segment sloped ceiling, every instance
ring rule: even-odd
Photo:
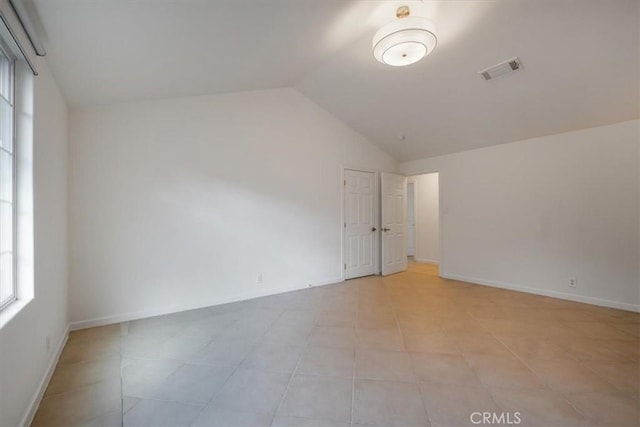
[[[411,160],[637,118],[639,114],[640,46],[640,1],[634,0],[507,0],[486,1],[440,0],[429,1],[281,0],[33,0],[50,65],[71,107],[147,99],[293,86],[399,160]],[[371,53],[371,38],[378,28],[393,19],[396,6],[409,4],[413,14],[429,17],[439,26],[438,48],[422,62],[397,69],[377,63]],[[520,57],[524,69],[511,75],[485,83],[476,72],[514,56]]]

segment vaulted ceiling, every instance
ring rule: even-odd
[[[72,108],[136,100],[293,86],[399,160],[410,160],[638,118],[640,66],[640,0],[436,0],[430,1],[310,0],[33,0],[49,63]],[[371,54],[371,38],[378,28],[393,19],[396,7],[409,4],[413,14],[429,17],[438,25],[438,48],[421,62],[402,68],[380,65]],[[488,82],[479,78],[477,71],[517,55],[524,67],[516,73]]]

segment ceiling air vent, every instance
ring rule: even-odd
[[[483,79],[487,80],[491,80],[500,77],[518,70],[521,68],[521,64],[520,60],[516,57],[505,61],[481,71],[479,73]]]

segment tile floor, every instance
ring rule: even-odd
[[[434,426],[470,426],[472,412],[491,412],[513,422],[518,411],[522,426],[640,426],[640,315],[632,313],[441,279],[435,266],[412,264],[407,272],[384,278],[369,277],[332,285],[220,306],[72,332],[32,425],[37,426],[150,426]]]

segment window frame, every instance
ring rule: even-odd
[[[12,149],[10,153],[0,146],[0,150],[3,150],[11,155],[11,174],[12,178],[11,187],[11,209],[12,213],[11,218],[11,249],[12,259],[11,266],[12,292],[10,297],[4,301],[0,301],[0,311],[5,309],[18,299],[17,278],[17,194],[17,160],[16,115],[15,102],[16,98],[15,94],[16,86],[16,59],[9,49],[8,49],[0,38],[0,52],[10,61],[9,72],[9,102],[11,114],[11,145]]]

